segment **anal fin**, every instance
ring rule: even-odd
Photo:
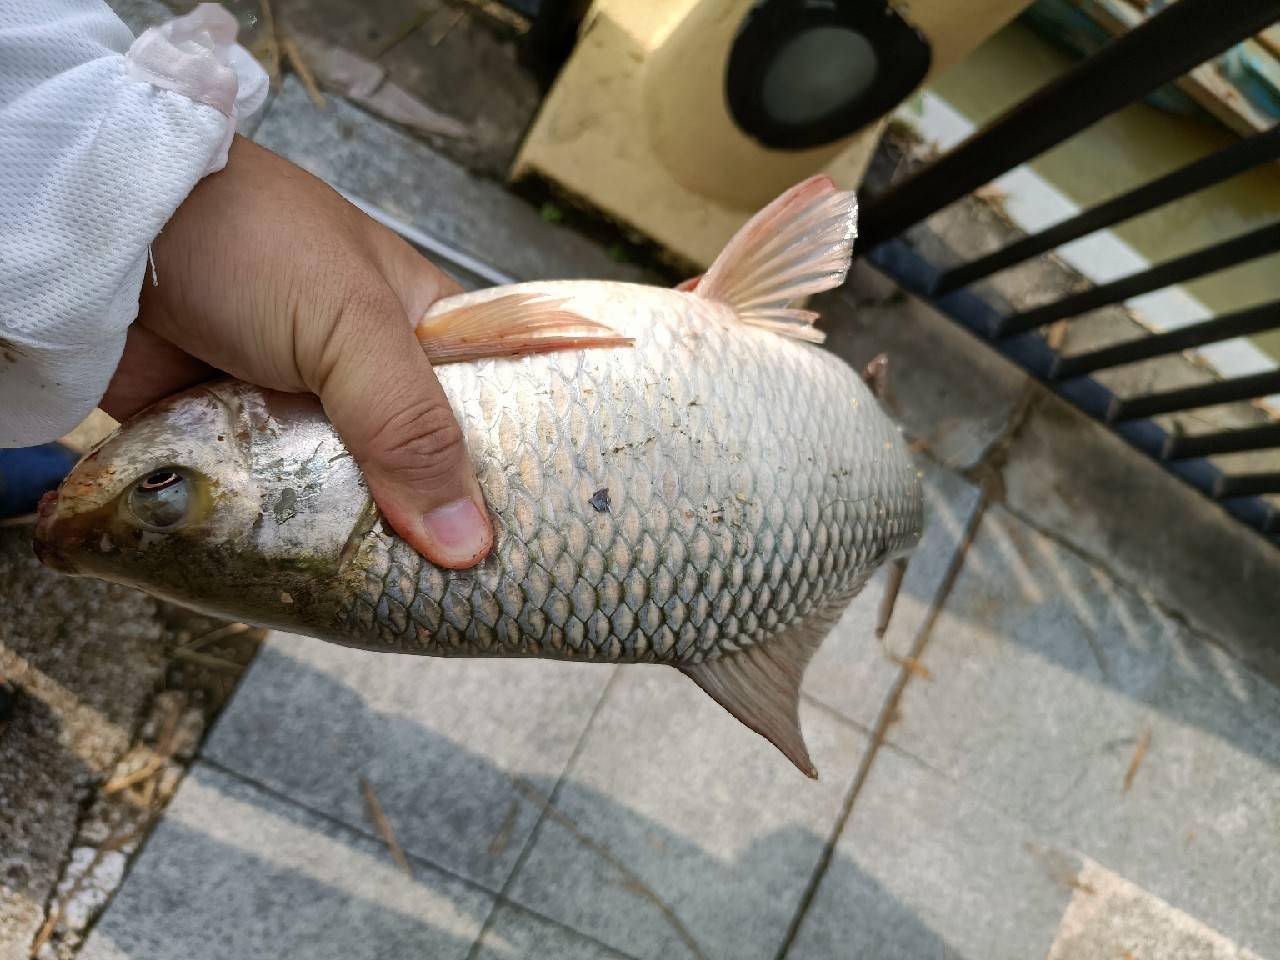
[[[473,361],[478,359],[587,348],[633,346],[634,339],[620,335],[610,327],[591,320],[565,308],[563,301],[535,293],[515,293],[425,316],[414,330],[432,364]]]
[[[771,742],[807,777],[817,779],[818,773],[808,753],[799,721],[799,699],[803,675],[811,658],[844,610],[845,603],[835,603],[823,614],[815,615],[765,642],[743,650],[679,668],[739,721]]]

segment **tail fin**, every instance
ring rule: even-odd
[[[818,314],[790,306],[798,298],[838,286],[848,274],[856,232],[857,204],[854,192],[838,190],[830,178],[821,174],[796,185],[764,208],[738,231],[706,273],[696,282],[695,295],[725,303],[735,309],[744,322],[799,339],[820,343],[824,335],[811,327]]]

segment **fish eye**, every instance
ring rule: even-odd
[[[138,522],[149,529],[163,531],[177,527],[187,518],[190,510],[191,500],[188,479],[180,472],[170,467],[152,472],[135,483],[128,496],[127,504],[129,511]]]

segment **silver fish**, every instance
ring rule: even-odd
[[[436,304],[418,328],[461,424],[495,528],[495,548],[477,568],[461,571],[432,566],[381,522],[357,467],[313,398],[268,391],[233,380],[214,382],[172,397],[134,418],[81,462],[41,512],[36,546],[45,562],[64,571],[118,581],[202,611],[373,650],[427,655],[666,663],[679,668],[748,726],[768,738],[807,775],[816,775],[799,727],[797,698],[805,665],[832,624],[881,563],[908,554],[921,536],[923,494],[900,435],[858,376],[844,362],[814,346],[813,314],[790,305],[798,298],[840,283],[848,268],[857,208],[852,195],[817,177],[787,192],[744,227],[704,276],[675,290],[608,282],[537,282],[468,293]]]

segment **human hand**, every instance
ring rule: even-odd
[[[362,469],[376,503],[396,532],[437,566],[468,568],[484,557],[492,546],[492,531],[458,425],[441,386],[413,332],[413,325],[433,302],[461,289],[396,235],[364,215],[318,179],[248,140],[236,137],[225,169],[202,180],[184,201],[152,246],[158,285],[146,277],[138,317],[129,331],[124,355],[101,406],[121,420],[153,402],[224,371],[242,380],[280,391],[314,393]]]

